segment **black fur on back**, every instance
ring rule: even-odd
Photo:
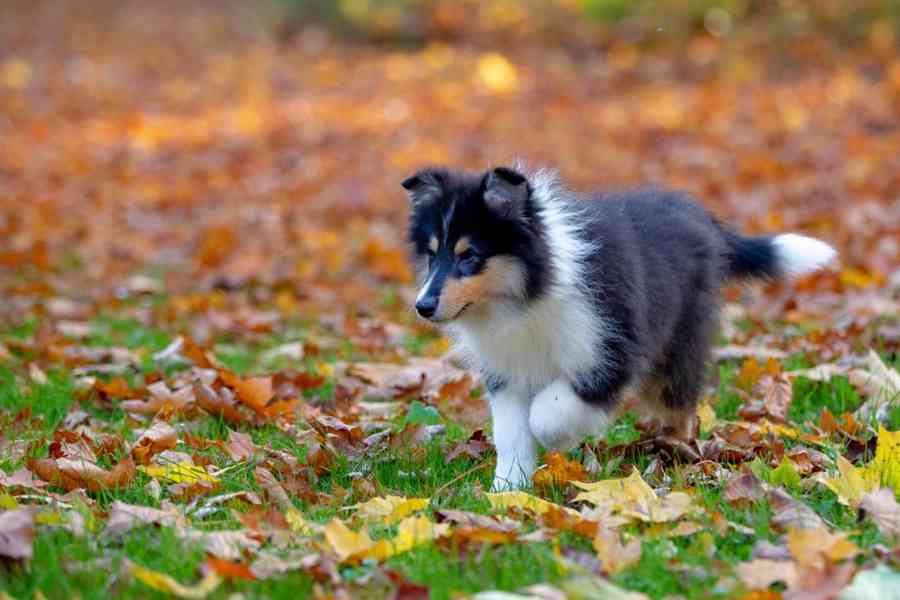
[[[596,194],[581,201],[584,223],[580,233],[597,249],[585,263],[586,279],[598,316],[606,321],[606,334],[597,353],[604,359],[595,372],[584,373],[574,385],[582,399],[603,405],[613,404],[624,385],[656,380],[662,383],[662,400],[669,409],[693,408],[699,395],[707,359],[717,330],[721,287],[732,276],[773,276],[777,274],[775,253],[767,238],[744,238],[721,226],[706,210],[683,194],[650,189],[634,191]]]

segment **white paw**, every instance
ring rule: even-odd
[[[577,446],[585,436],[600,433],[608,425],[610,420],[606,411],[591,405],[580,399],[568,383],[559,380],[550,384],[535,396],[530,409],[529,425],[533,434],[545,449],[561,452],[566,452]]]
[[[505,474],[496,473],[491,487],[492,492],[514,491],[521,489],[531,487],[531,474],[527,474],[522,470],[513,470]]]

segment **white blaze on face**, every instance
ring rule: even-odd
[[[421,287],[417,296],[416,301],[417,303],[421,301],[427,294],[435,278],[437,273],[437,269],[433,269],[429,274],[427,278]]]

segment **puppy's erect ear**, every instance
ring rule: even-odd
[[[489,208],[501,216],[508,218],[520,218],[525,216],[526,205],[530,192],[527,178],[515,170],[503,167],[499,167],[488,172],[485,177],[484,184],[484,200]]]
[[[430,201],[439,197],[442,189],[441,184],[440,175],[433,170],[427,169],[418,172],[402,181],[401,185],[408,193],[413,205],[419,204]]]

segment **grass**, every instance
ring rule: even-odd
[[[184,542],[171,527],[138,527],[117,538],[103,533],[104,522],[85,508],[88,533],[79,537],[54,524],[40,525],[31,563],[0,566],[0,590],[16,598],[82,598],[167,598],[122,573],[125,560],[165,573],[186,584],[198,581],[205,555],[199,544]],[[489,515],[491,508],[482,492],[490,486],[492,457],[445,459],[446,449],[470,434],[427,405],[418,403],[392,424],[397,431],[409,424],[443,424],[447,429],[419,450],[395,449],[356,458],[339,457],[328,471],[312,481],[314,491],[333,501],[310,505],[296,498],[294,502],[309,520],[320,523],[349,515],[343,508],[365,499],[354,490],[354,481],[368,476],[383,494],[432,498],[427,514],[446,507]],[[716,588],[722,563],[732,565],[749,559],[753,545],[760,539],[773,541],[778,537],[769,524],[773,512],[765,502],[735,507],[724,500],[722,483],[693,485],[699,504],[755,531],[753,536],[730,529],[723,533],[711,528],[678,539],[648,534],[647,525],[629,526],[644,541],[639,562],[612,578],[617,585],[648,594],[652,598],[678,597],[688,599],[728,597],[729,590]],[[557,581],[567,575],[556,558],[562,549],[592,554],[591,541],[575,534],[562,534],[557,540],[462,548],[428,545],[391,558],[385,565],[415,582],[429,587],[432,600],[443,600],[486,589],[514,590],[533,583]],[[48,438],[75,401],[74,384],[66,370],[50,371],[46,384],[29,381],[22,356],[0,366],[0,410],[12,415],[29,406],[35,421],[24,434],[33,444],[33,453],[44,455]],[[797,380],[789,417],[794,423],[814,422],[825,406],[835,414],[856,409],[862,401],[846,379],[838,378],[827,384]],[[838,529],[852,531],[852,539],[865,550],[887,542],[870,521],[858,522],[856,512],[837,502],[835,495],[825,488],[788,485],[788,491]],[[124,346],[149,354],[166,346],[174,336],[125,317],[106,315],[96,320],[87,343],[104,346]],[[229,581],[208,597],[218,599],[242,592],[246,598],[312,598],[315,583],[308,573],[297,572],[264,581]],[[229,367],[244,373],[259,369],[259,354],[285,340],[273,337],[247,344],[233,338],[219,345],[218,357]],[[719,364],[715,409],[720,419],[735,420],[742,400],[735,390],[736,364]],[[304,441],[273,426],[241,428],[259,445],[285,451],[303,461],[308,451]],[[147,491],[148,477],[139,473],[127,488],[94,494],[102,511],[116,501],[158,507],[161,503]],[[642,471],[653,457],[631,450],[600,457],[604,478],[623,476],[632,464]],[[255,464],[251,461],[223,473],[219,493],[246,490],[262,493],[252,474]],[[213,531],[241,527],[236,514],[248,507],[234,502],[194,523],[194,527]],[[626,414],[611,426],[603,438],[610,448],[630,444],[639,437],[634,415]],[[195,436],[225,441],[233,427],[219,418],[208,417],[184,423]],[[105,410],[86,402],[83,408],[131,441],[133,424],[119,409]],[[382,597],[370,582],[373,564],[340,568],[344,579],[359,582],[359,597]],[[195,453],[220,464],[226,459],[221,449],[194,450],[181,445],[175,449]],[[404,346],[415,353],[424,351],[435,339],[420,335],[406,340]],[[33,335],[38,324],[30,322],[1,336],[25,339]],[[675,489],[683,483],[679,465],[666,470]],[[568,492],[563,488],[543,492],[550,500],[565,502]],[[0,467],[9,472],[22,463],[0,455]],[[310,395],[333,396],[333,383]],[[894,407],[891,419],[900,422],[900,408]],[[772,467],[762,467],[764,479],[772,476]]]

